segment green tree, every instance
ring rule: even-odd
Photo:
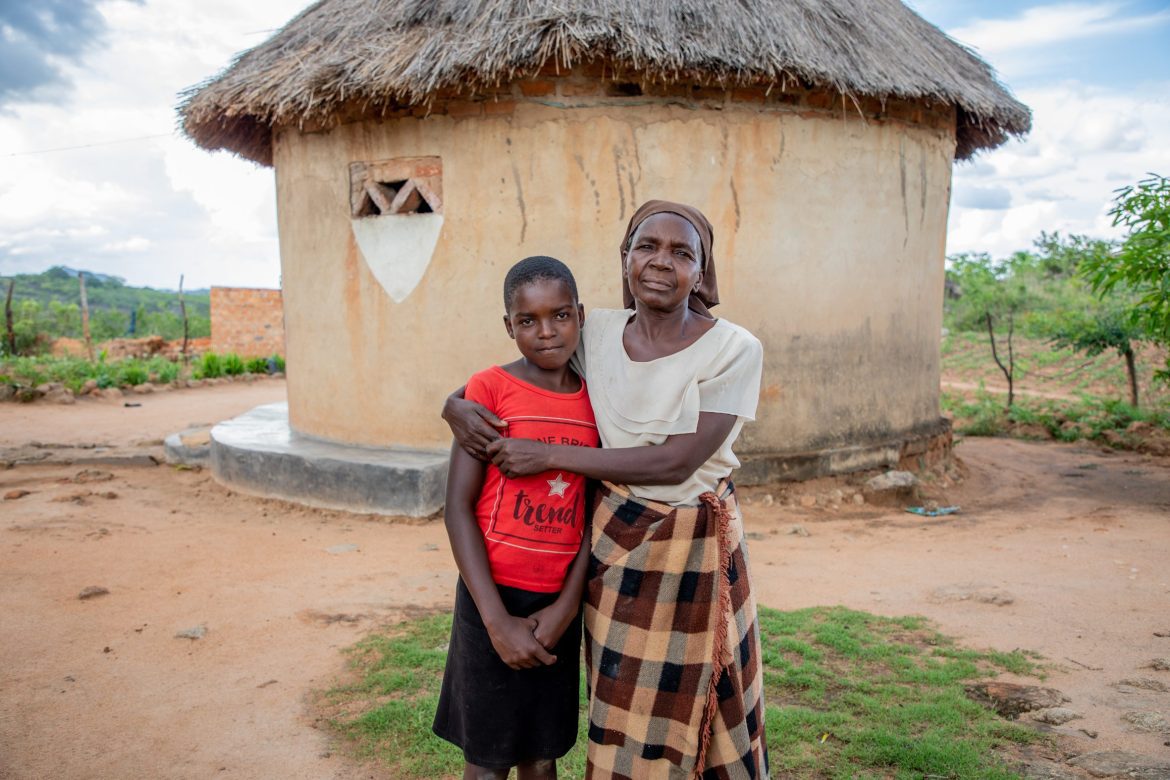
[[[1080,268],[1087,260],[1106,257],[1114,251],[1114,244],[1110,241],[1077,234],[1063,236],[1057,231],[1052,233],[1042,232],[1039,238],[1034,241],[1036,266],[1046,279],[1075,279]]]
[[[997,264],[985,253],[969,253],[951,257],[951,273],[960,293],[955,310],[957,321],[971,325],[979,323],[986,329],[993,358],[1008,383],[1008,409],[1014,404],[1014,382],[1016,374],[1016,365],[1013,341],[1017,317],[1029,301],[1029,292],[1020,270],[1033,260],[1029,253],[1018,253],[1008,260]],[[1005,350],[1001,358],[1001,340]]]
[[[1070,348],[1094,357],[1108,350],[1115,350],[1125,361],[1130,394],[1130,405],[1139,407],[1139,395],[1136,364],[1136,346],[1145,339],[1145,333],[1130,317],[1128,303],[1113,297],[1104,299],[1103,304],[1088,311],[1069,313],[1052,339],[1054,346]]]
[[[14,331],[17,355],[30,355],[39,354],[46,350],[52,339],[44,334],[44,317],[42,308],[36,300],[22,300],[13,305],[14,323]]]
[[[1118,251],[1106,257],[1094,259],[1085,263],[1082,272],[1098,295],[1106,295],[1118,289],[1133,291],[1134,299],[1129,315],[1132,324],[1142,330],[1151,340],[1164,345],[1170,345],[1170,179],[1153,173],[1136,184],[1118,189],[1109,213],[1113,218],[1113,225],[1127,228],[1127,233]],[[1163,381],[1170,381],[1170,361],[1158,375]]]
[[[54,299],[49,305],[50,319],[47,328],[51,337],[62,337],[79,338],[81,334],[81,318],[79,305],[75,303],[65,303]]]
[[[91,325],[95,341],[103,341],[124,336],[128,328],[129,318],[127,313],[114,309],[96,309],[91,318]]]

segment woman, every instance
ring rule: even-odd
[[[605,450],[499,437],[491,425],[505,426],[480,407],[452,397],[443,411],[461,445],[490,457],[508,477],[562,469],[604,481],[592,517],[592,554],[585,608],[586,650],[590,690],[589,777],[635,778],[702,777],[751,778],[767,776],[759,633],[741,520],[728,476],[739,463],[730,449],[745,421],[755,418],[762,364],[761,345],[748,331],[709,314],[718,301],[710,223],[697,209],[677,203],[650,200],[633,215],[621,246],[624,309],[590,312],[577,354]]]

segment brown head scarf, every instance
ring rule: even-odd
[[[696,208],[683,204],[659,200],[651,200],[641,205],[631,218],[621,245],[623,306],[628,309],[634,308],[634,300],[626,278],[624,257],[630,240],[637,228],[650,216],[661,213],[670,213],[682,217],[694,226],[701,240],[703,280],[698,290],[691,293],[689,307],[699,313],[710,317],[708,310],[719,303],[717,283],[713,252],[713,228],[705,216]]]

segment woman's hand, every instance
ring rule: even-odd
[[[496,624],[488,627],[489,636],[496,652],[508,667],[516,670],[535,668],[541,665],[550,665],[556,662],[556,657],[548,653],[543,645],[534,635],[534,631],[538,626],[538,622],[531,617],[526,618],[507,615]]]
[[[448,424],[456,441],[463,450],[478,460],[485,461],[489,459],[485,448],[491,442],[500,438],[500,430],[507,429],[507,424],[480,404],[463,398],[463,388],[447,398],[442,411],[442,417]]]
[[[486,445],[486,455],[506,477],[516,477],[537,474],[552,468],[549,458],[551,454],[551,446],[545,443],[527,439],[513,439],[499,438]]]
[[[556,602],[534,613],[529,617],[537,622],[537,626],[533,633],[537,641],[546,649],[550,651],[554,648],[578,613],[577,605],[564,604],[560,598]]]

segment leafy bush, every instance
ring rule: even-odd
[[[145,383],[149,380],[150,372],[147,366],[143,361],[136,359],[125,360],[120,363],[117,378],[118,384],[126,386],[133,386]]]
[[[156,381],[164,384],[168,384],[174,381],[178,378],[180,371],[180,365],[162,357],[153,357],[148,362],[148,368],[151,376],[156,378]]]
[[[89,380],[94,380],[99,388],[137,385],[147,381],[170,383],[180,376],[181,366],[164,357],[156,356],[144,361],[140,359],[127,359],[108,362],[104,353],[94,362],[75,357],[24,357],[0,361],[4,373],[8,375],[12,384],[28,387],[35,387],[43,383],[58,382],[77,394]]]
[[[268,373],[268,358],[260,357],[254,357],[246,360],[246,372],[253,374],[264,374]]]
[[[1005,411],[993,395],[981,389],[973,401],[951,393],[942,393],[942,407],[954,416],[955,431],[965,435],[984,436],[1019,433],[1019,427],[1040,426],[1052,437],[1061,441],[1100,440],[1113,443],[1118,440],[1115,434],[1126,432],[1134,422],[1143,422],[1170,431],[1170,410],[1142,409],[1116,399],[1103,399],[1086,395],[1075,401],[1029,397],[1024,397]]]
[[[194,378],[203,379],[208,379],[221,377],[224,373],[223,365],[220,356],[213,352],[209,351],[202,354],[199,359],[195,364],[193,371]]]
[[[246,372],[246,366],[242,358],[238,355],[234,353],[228,353],[222,357],[223,373],[230,376],[235,376],[240,375]]]
[[[955,428],[958,433],[974,436],[994,436],[1005,432],[1007,419],[1004,408],[1000,400],[980,387],[973,402],[960,397],[947,394],[943,394],[941,408],[952,413],[955,419]]]
[[[280,354],[275,354],[269,359],[273,361],[275,371],[281,373],[285,372],[286,366],[285,360]]]

